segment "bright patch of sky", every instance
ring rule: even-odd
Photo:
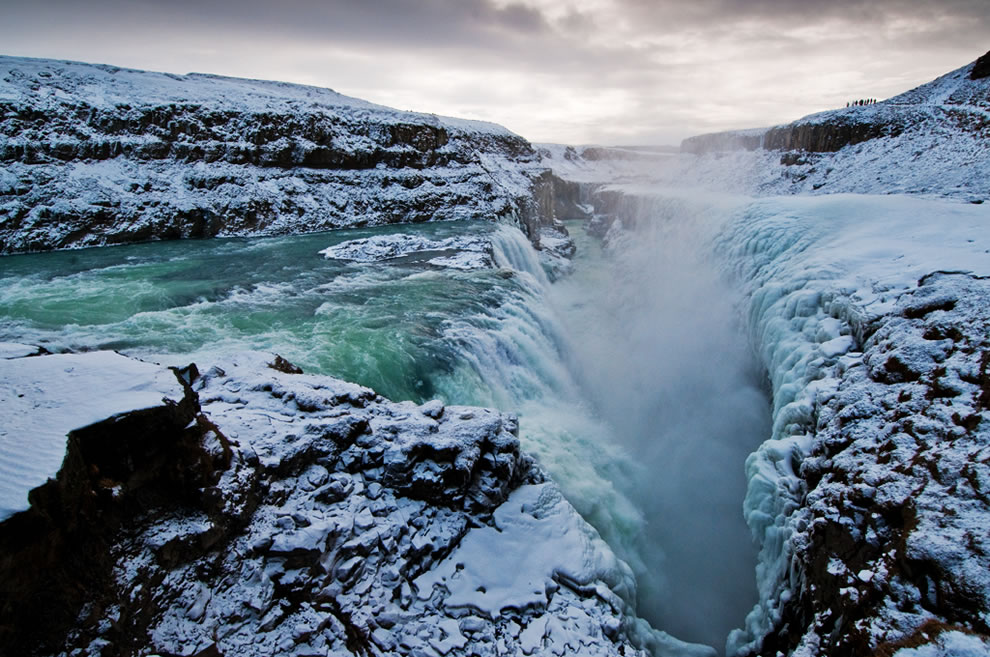
[[[990,47],[990,4],[983,0],[830,0],[688,0],[295,0],[243,0],[235,5],[219,0],[156,2],[149,0],[7,0],[0,28],[1,54],[78,60],[177,73],[194,71],[313,84],[394,107],[498,122],[534,141],[621,144],[673,143],[700,132],[775,124],[866,97],[884,99],[975,60]]]

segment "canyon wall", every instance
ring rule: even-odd
[[[456,219],[483,219],[518,224],[538,247],[541,227],[554,226],[549,175],[526,140],[496,125],[393,110],[314,87],[194,74],[179,76],[76,63],[3,57],[0,68],[0,254],[162,239],[302,233],[345,227]]]

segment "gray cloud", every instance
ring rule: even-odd
[[[783,121],[864,95],[885,97],[973,60],[990,46],[990,4],[983,0],[829,0],[692,0],[686,3],[651,0],[283,0],[242,0],[235,5],[219,0],[92,0],[82,3],[70,0],[6,1],[0,43],[6,53],[77,59],[180,72],[191,70],[307,82],[407,108],[444,113],[462,113],[501,122],[531,138],[570,141],[676,140],[693,132]]]

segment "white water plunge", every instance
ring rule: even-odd
[[[757,599],[755,576],[757,553],[743,516],[746,457],[770,436],[770,409],[764,377],[739,316],[738,300],[711,259],[711,239],[726,210],[713,204],[670,197],[657,197],[638,209],[625,229],[612,229],[605,248],[576,224],[570,227],[579,249],[574,275],[548,287],[531,250],[515,232],[498,231],[496,259],[512,266],[538,296],[545,296],[549,308],[528,303],[502,309],[508,318],[497,332],[465,332],[463,339],[477,341],[466,348],[499,407],[519,407],[524,447],[540,457],[573,503],[638,574],[638,613],[656,627],[680,639],[715,646],[721,653],[730,630],[740,627]]]

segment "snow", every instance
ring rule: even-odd
[[[902,648],[893,653],[891,657],[983,657],[990,654],[990,640],[958,631],[948,631],[939,635],[935,641],[913,648]]]
[[[0,521],[29,508],[28,493],[56,476],[64,461],[68,432],[131,412],[179,402],[185,397],[184,389],[172,371],[160,366],[131,359],[113,352],[92,352],[81,354],[46,355],[28,358],[0,359],[0,406],[2,413],[0,424]]]
[[[635,583],[629,568],[612,557],[594,530],[579,520],[575,510],[565,502],[555,485],[540,484],[519,487],[495,513],[492,526],[477,529],[469,533],[454,552],[430,572],[419,577],[415,582],[423,598],[429,598],[434,586],[443,585],[450,591],[443,604],[449,609],[464,609],[493,619],[508,609],[546,608],[549,593],[558,587],[557,580],[572,586],[591,587],[598,580],[606,582],[621,595],[630,599],[635,591]],[[533,552],[533,544],[541,546],[539,551]]]
[[[40,350],[35,346],[9,342],[0,342],[0,359],[7,359],[20,358],[34,355],[38,355]]]
[[[0,101],[14,108],[0,119],[5,136],[0,142],[0,253],[103,245],[154,239],[248,235],[276,235],[407,222],[476,219],[526,225],[535,236],[538,223],[550,221],[534,203],[537,183],[544,173],[527,141],[497,125],[389,109],[316,87],[194,74],[181,76],[62,61],[0,57]],[[479,261],[464,258],[436,264],[464,268]],[[43,120],[23,120],[39,113]]]
[[[115,562],[113,588],[123,595],[82,618],[67,638],[66,654],[78,649],[97,654],[124,632],[137,632],[149,652],[192,655],[214,647],[224,654],[364,654],[368,649],[353,645],[356,632],[386,652],[411,650],[434,655],[525,655],[546,653],[597,656],[665,654],[693,657],[713,657],[710,648],[685,644],[651,628],[631,614],[636,588],[630,571],[582,519],[537,464],[519,451],[516,417],[484,408],[389,402],[366,388],[328,377],[273,370],[275,354],[244,352],[202,361],[190,381],[199,398],[204,450],[228,450],[229,465],[220,467],[202,507],[165,505],[135,519],[126,531],[108,541]],[[39,446],[58,455],[51,467],[41,470],[41,482],[56,475],[68,430],[186,394],[172,370],[107,351],[0,360],[4,420],[2,481],[9,482],[10,466],[37,462]],[[14,441],[29,432],[45,441]],[[147,625],[130,627],[134,619],[146,619]]]
[[[331,89],[283,82],[247,79],[199,73],[181,75],[137,70],[105,65],[66,61],[0,56],[0,102],[29,104],[37,108],[78,101],[100,108],[110,108],[134,103],[136,98],[145,105],[164,105],[185,104],[207,107],[235,107],[246,112],[321,112],[334,113],[342,109],[357,117],[369,117],[396,122],[412,119],[465,132],[498,135],[513,135],[498,124],[435,115],[400,111],[337,93]],[[33,85],[18,84],[23,79],[32,79]]]
[[[346,241],[318,252],[326,258],[362,262],[374,262],[431,252],[455,251],[429,259],[430,264],[458,269],[479,269],[493,266],[491,242],[487,238],[464,236],[457,236],[434,240],[415,235],[405,234],[392,234]]]

